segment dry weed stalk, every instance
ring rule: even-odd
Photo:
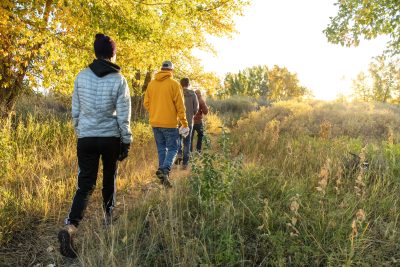
[[[329,121],[325,121],[320,124],[320,126],[319,137],[323,139],[329,139],[331,135],[332,125]]]
[[[335,187],[336,194],[339,194],[340,192],[340,188],[343,183],[342,180],[343,173],[343,169],[342,166],[339,165],[337,170],[336,177],[335,185],[334,189]]]
[[[290,235],[291,237],[295,237],[299,236],[300,233],[296,226],[297,223],[300,218],[299,210],[300,206],[299,201],[300,203],[300,198],[299,194],[297,194],[289,200],[291,201],[290,205],[290,210],[291,218],[289,223],[287,223],[287,225],[290,230]]]
[[[270,149],[274,148],[277,143],[278,143],[280,131],[280,121],[274,119],[266,123],[263,133],[263,141],[268,143],[268,149]]]
[[[330,170],[331,161],[328,157],[325,163],[321,169],[319,174],[319,178],[318,185],[316,188],[317,191],[322,192],[323,195],[325,195],[327,186],[328,185]]]
[[[355,185],[354,187],[356,195],[362,198],[364,197],[365,193],[365,185],[366,187],[364,180],[365,169],[360,167],[359,172],[355,181]],[[366,147],[364,147],[359,154],[360,162],[365,162],[366,157],[365,152]]]
[[[267,198],[265,198],[264,200],[263,198],[263,203],[264,203],[262,212],[259,214],[262,220],[262,225],[258,226],[257,229],[260,230],[264,230],[269,231],[268,228],[269,228],[269,224],[271,209],[269,205],[269,202]]]
[[[394,143],[394,132],[391,126],[386,127],[388,128],[387,131],[387,140],[388,144],[389,144],[393,145]]]
[[[350,236],[351,248],[354,252],[354,240],[358,237],[359,233],[359,228],[362,227],[363,224],[366,220],[366,215],[364,210],[362,209],[360,209],[356,212],[355,219],[354,218],[351,225],[352,231]],[[368,228],[365,228],[364,231],[365,233],[365,230]]]

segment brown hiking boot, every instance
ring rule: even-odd
[[[169,179],[169,172],[167,171],[161,170],[163,169],[158,169],[156,173],[156,176],[159,178],[162,185],[167,188],[171,188],[172,186]]]
[[[172,185],[169,179],[169,175],[168,174],[164,174],[164,176],[162,180],[161,181],[165,188],[172,188]]]
[[[77,228],[72,224],[67,224],[69,225],[65,225],[63,229],[59,231],[58,235],[58,239],[60,243],[60,252],[63,256],[71,258],[75,258],[78,256],[75,249],[73,245],[73,237],[76,233],[77,232]]]

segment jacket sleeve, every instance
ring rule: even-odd
[[[208,112],[209,110],[207,105],[205,101],[203,99],[201,110],[202,108],[202,112],[204,115],[208,114]]]
[[[194,94],[193,101],[193,113],[194,115],[197,114],[197,113],[199,109],[199,102],[196,94]]]
[[[186,110],[184,102],[183,90],[181,89],[180,85],[177,85],[175,88],[175,92],[174,101],[178,116],[179,120],[183,127],[188,127],[188,123],[186,117]]]
[[[77,132],[77,129],[79,122],[80,106],[78,92],[78,84],[77,79],[75,79],[74,86],[74,88],[72,96],[72,115],[73,125],[76,132]]]
[[[121,137],[121,141],[126,144],[131,143],[132,139],[132,135],[130,126],[131,112],[131,101],[129,89],[128,85],[124,77],[119,88],[118,93],[116,107],[117,117],[117,121],[119,126]]]

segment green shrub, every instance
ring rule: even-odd
[[[253,98],[242,96],[233,96],[228,98],[222,99],[207,99],[207,103],[213,110],[218,112],[221,113],[232,113],[241,115],[241,114],[256,110],[257,104]]]
[[[220,116],[223,120],[226,126],[231,126],[235,125],[236,121],[243,115],[249,112],[254,111],[259,107],[258,102],[259,101],[254,98],[243,96],[233,96],[228,98],[222,99],[207,99],[207,103],[212,111]]]
[[[199,199],[200,203],[204,203],[207,205],[217,202],[231,201],[232,189],[232,185],[236,178],[240,176],[242,162],[240,157],[234,158],[232,159],[229,147],[229,138],[224,131],[220,140],[219,139],[221,153],[214,153],[209,150],[205,150],[203,154],[198,154],[194,157],[190,182],[194,193]]]

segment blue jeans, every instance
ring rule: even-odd
[[[192,134],[192,126],[189,126],[190,131],[189,132],[188,136],[185,136],[187,137],[181,139],[181,144],[179,145],[179,149],[178,154],[181,155],[182,155],[182,144],[183,146],[183,165],[187,165],[189,161],[190,157],[190,153]]]
[[[153,127],[153,131],[157,147],[159,163],[159,169],[169,172],[177,154],[180,142],[180,137],[178,128],[167,128]]]

